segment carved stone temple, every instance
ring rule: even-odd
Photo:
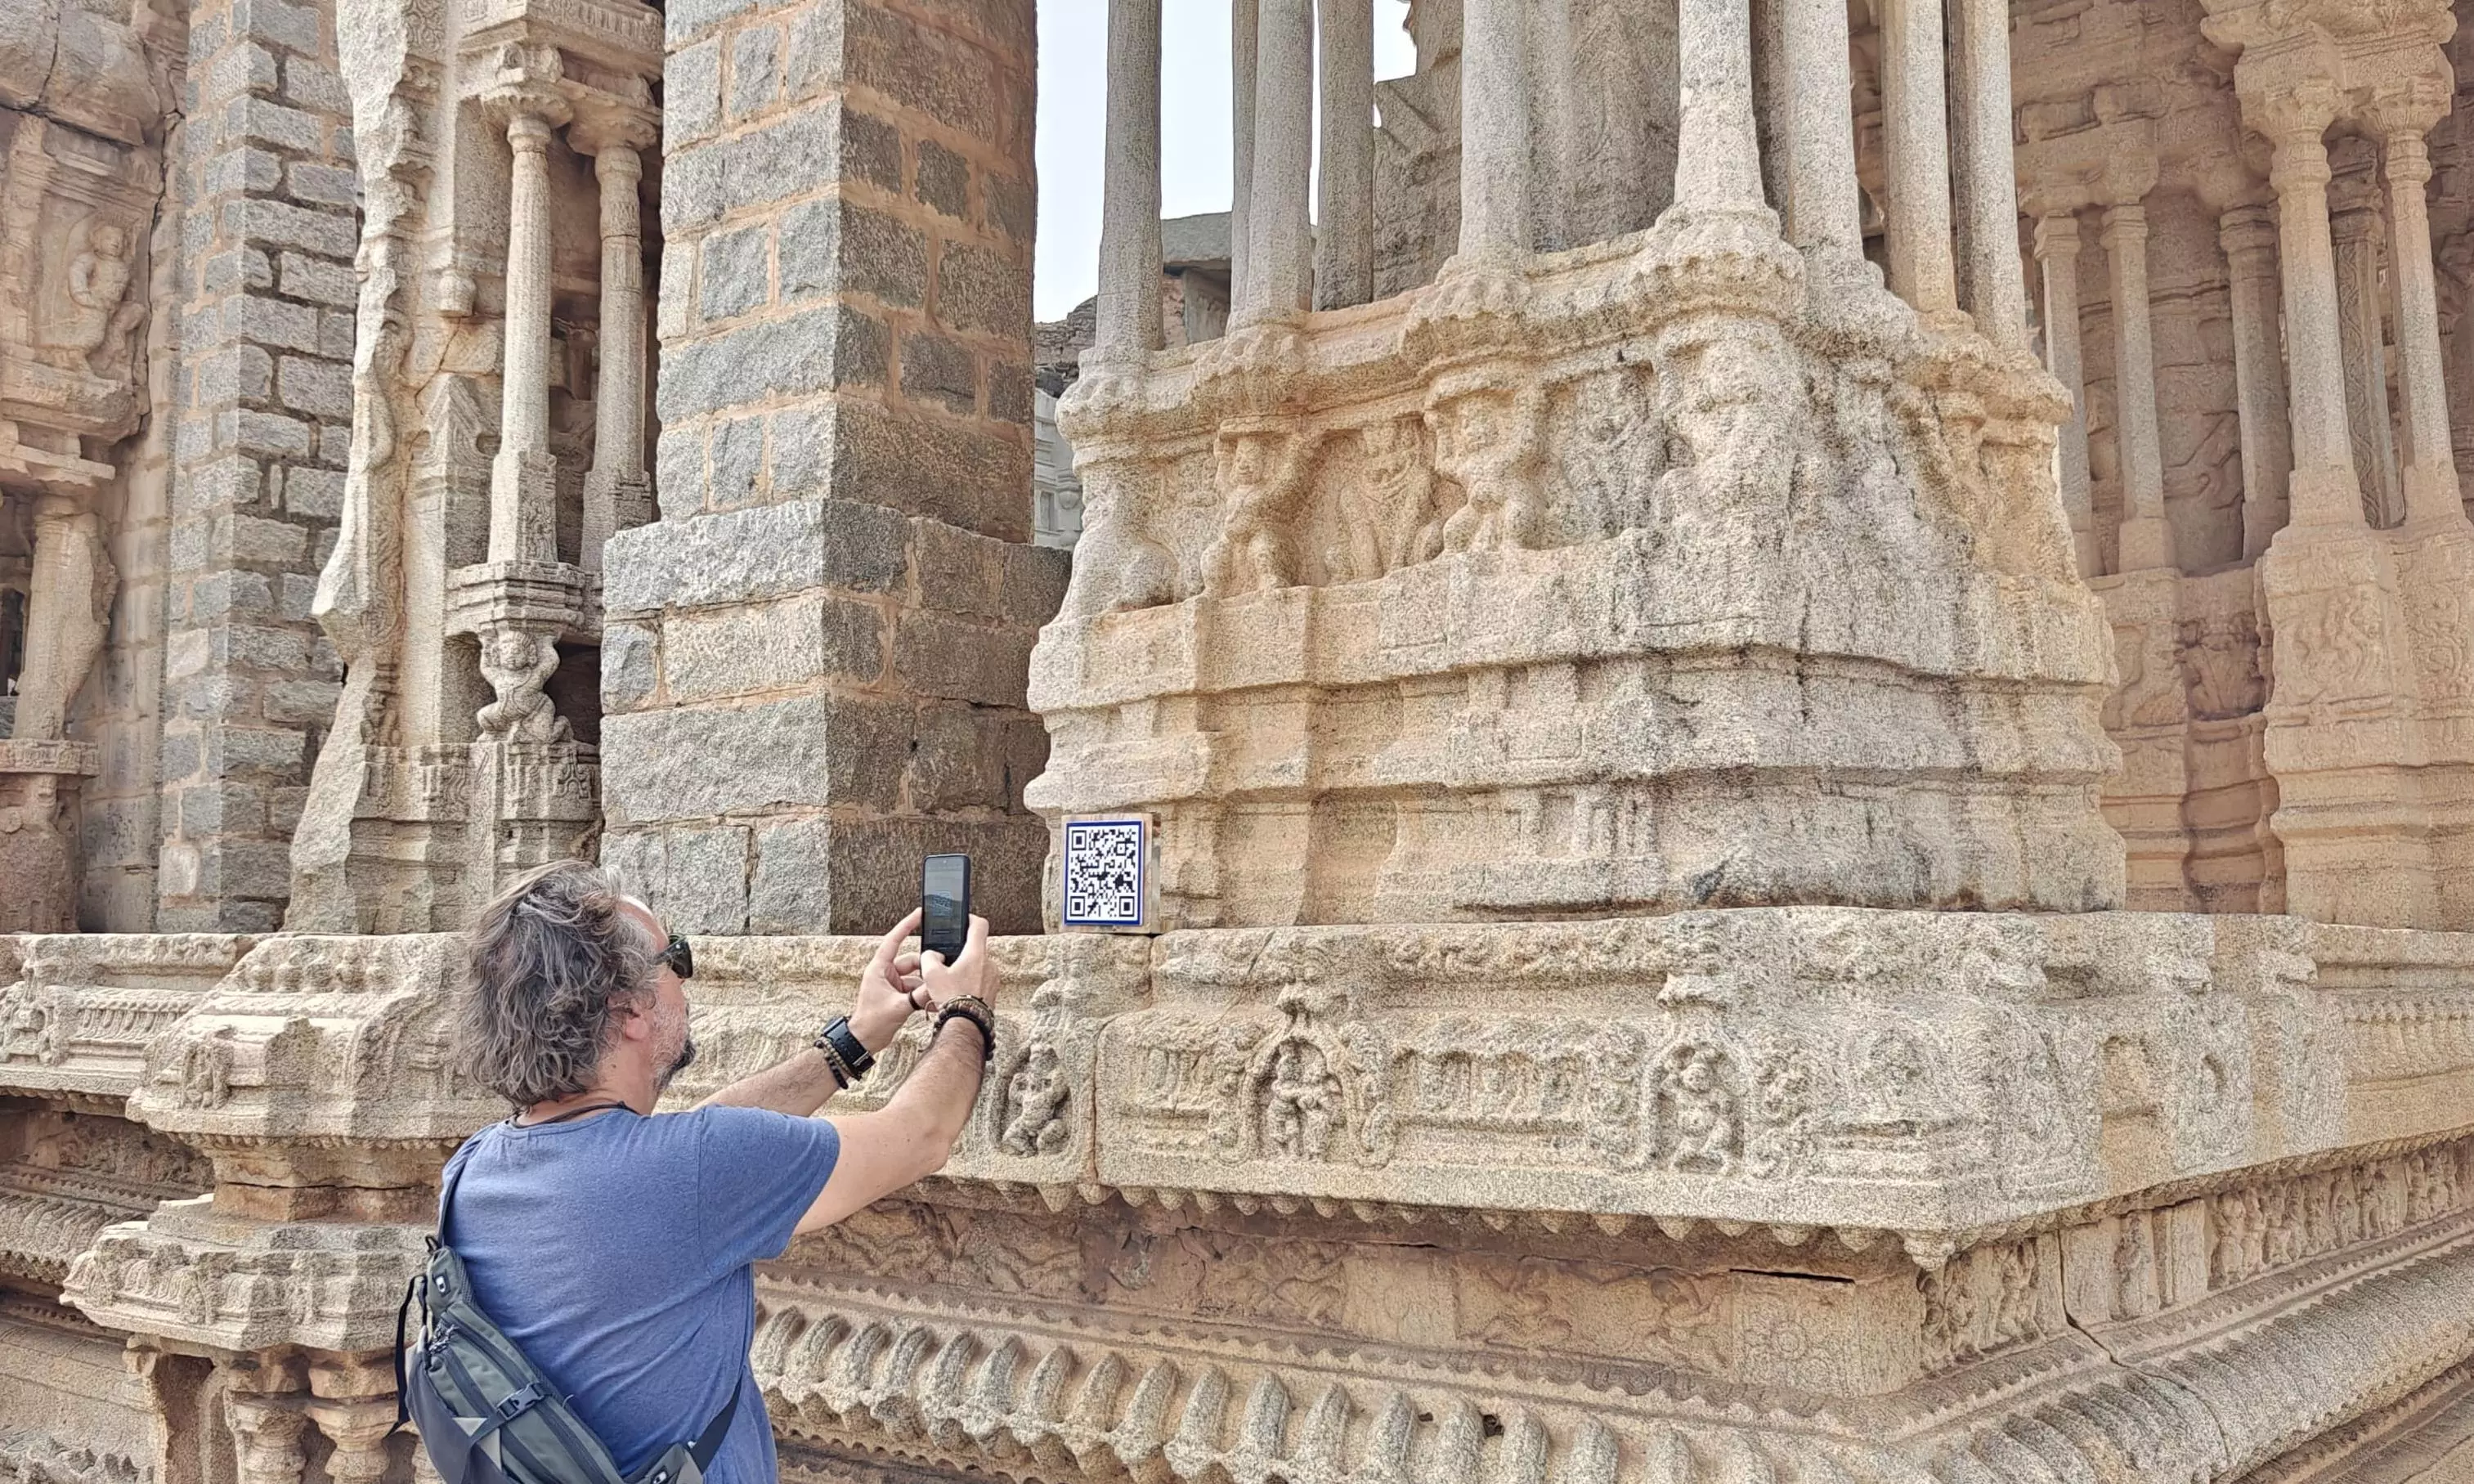
[[[396,1419],[389,1348],[448,1152],[502,1109],[462,1077],[448,1032],[462,926],[507,878],[546,859],[597,854],[697,941],[695,1098],[808,1042],[935,850],[971,851],[1007,981],[996,1066],[948,1169],[764,1269],[756,1354],[791,1484],[2456,1484],[2474,1459],[2474,110],[2446,0],[1415,0],[1411,75],[1375,79],[1373,0],[1231,0],[1234,209],[1161,226],[1162,12],[1190,0],[1106,0],[1104,214],[1097,302],[1059,329],[1031,324],[1037,7],[1004,0],[0,0],[0,1480],[8,1484],[417,1484],[432,1475]],[[1064,822],[1138,813],[1156,825],[1156,935],[1058,931]],[[917,1058],[910,1040],[836,1108],[878,1103]]]

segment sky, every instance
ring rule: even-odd
[[[1095,291],[1104,143],[1106,0],[1038,0],[1039,48],[1037,161],[1040,193],[1033,310],[1040,320],[1059,319]],[[1170,217],[1228,209],[1231,179],[1230,26],[1227,0],[1163,0],[1163,210]],[[1408,0],[1375,0],[1376,74],[1380,79],[1405,75],[1414,69],[1414,54],[1402,25]]]

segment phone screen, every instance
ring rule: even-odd
[[[928,855],[923,865],[921,947],[935,950],[950,962],[960,951],[967,938],[969,911],[969,861],[966,855]]]

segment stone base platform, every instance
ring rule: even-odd
[[[793,1249],[762,1276],[756,1357],[792,1479],[1186,1480],[1194,1484],[1581,1484],[2389,1479],[2382,1458],[2446,1457],[2474,1334],[2474,937],[2225,916],[2029,916],[1777,908],[1593,923],[1250,930],[1001,939],[1003,1044],[978,1116],[943,1175]],[[441,1042],[454,940],[388,938],[0,938],[0,1003],[36,1008],[26,1034],[0,1045],[1,1123],[116,1112],[212,1162],[211,1195],[136,1212],[101,1205],[20,1287],[151,1351],[210,1359],[267,1407],[366,1413],[437,1159],[494,1108],[451,1075]],[[849,994],[869,944],[816,937],[699,939],[694,1066],[680,1106],[802,1045]],[[916,1061],[912,1039],[837,1107],[877,1105]],[[353,1463],[381,1484],[411,1477],[382,1439]]]

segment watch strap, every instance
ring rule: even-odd
[[[875,1063],[875,1056],[866,1050],[852,1029],[847,1016],[841,1016],[828,1024],[818,1035],[814,1044],[839,1062],[854,1080],[865,1075]]]

